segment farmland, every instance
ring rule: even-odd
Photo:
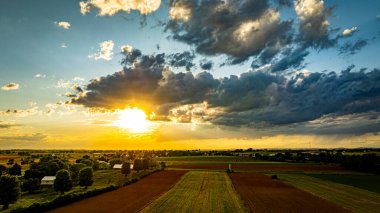
[[[245,212],[246,210],[233,187],[226,173],[218,172],[190,171],[192,172],[187,173],[179,183],[167,193],[154,202],[141,212],[173,212],[174,209],[177,212]]]
[[[42,205],[52,203],[60,199],[65,201],[43,208],[55,212],[174,212],[265,212],[342,212],[376,212],[380,207],[379,175],[352,171],[337,164],[316,162],[297,162],[265,160],[246,156],[206,156],[185,156],[161,157],[171,152],[137,151],[119,151],[103,153],[98,151],[95,155],[92,151],[70,152],[55,152],[49,153],[44,151],[39,154],[32,153],[28,156],[38,155],[31,162],[22,164],[22,173],[18,176],[22,183],[26,180],[26,171],[32,168],[47,168],[55,163],[45,163],[62,161],[72,173],[71,167],[81,162],[85,163],[99,161],[103,164],[107,162],[105,167],[93,167],[93,184],[86,189],[76,183],[63,195],[54,190],[52,186],[40,188],[32,193],[24,190],[16,203],[10,205],[10,209],[2,212],[9,212],[28,208],[34,204]],[[137,171],[133,169],[129,175],[123,174],[120,169],[113,169],[109,163],[115,160],[131,162],[135,159],[151,159],[151,168]],[[14,152],[10,154],[3,154],[1,158],[2,164],[9,168],[8,159],[14,159],[15,163],[21,163],[25,157]],[[98,190],[102,192],[89,196],[81,196]],[[167,169],[162,172],[150,174],[162,167]],[[234,172],[226,173],[230,163]],[[271,175],[276,175],[279,179],[272,179]],[[79,195],[80,199],[69,199]],[[111,186],[111,190],[101,191]],[[131,184],[131,179],[138,181]]]
[[[268,213],[273,212],[327,212],[350,212],[335,204],[326,201],[318,197],[312,195],[280,181],[271,179],[270,177],[262,174],[248,173],[232,173],[230,177],[238,192],[241,195],[245,202],[250,208],[252,212],[264,212]]]
[[[377,212],[380,208],[380,194],[366,190],[351,186],[334,182],[328,181],[302,174],[280,174],[279,178],[293,185],[298,188],[320,197],[349,209],[354,212]]]
[[[110,192],[65,206],[51,211],[53,213],[70,212],[72,213],[79,212],[136,212],[148,204],[163,193],[170,189],[186,172],[182,171],[165,171],[156,173],[137,182],[129,186],[123,187],[115,191]]]

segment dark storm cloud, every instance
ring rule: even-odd
[[[368,43],[366,39],[359,39],[355,41],[354,42],[350,41],[345,42],[339,49],[340,54],[354,55],[367,45]]]
[[[271,70],[273,71],[271,72],[276,72],[283,71],[289,68],[300,68],[305,58],[305,57],[309,55],[309,51],[306,50],[302,48],[298,48],[292,49],[288,48],[290,49],[285,50],[280,59],[278,60],[273,61]]]
[[[166,62],[163,54],[155,55],[142,55],[136,58],[132,64],[126,64],[123,70],[107,76],[92,80],[86,87],[83,92],[77,92],[76,97],[71,100],[71,104],[79,104],[91,108],[96,107],[110,109],[123,108],[127,106],[139,106],[155,112],[158,119],[165,120],[175,119],[180,122],[189,122],[193,119],[229,126],[240,126],[261,127],[291,125],[300,124],[333,115],[337,117],[363,113],[380,113],[380,69],[375,69],[366,73],[365,68],[354,72],[354,66],[350,66],[339,74],[334,72],[326,73],[318,73],[300,72],[290,79],[282,76],[259,71],[243,73],[239,76],[232,75],[221,79],[216,79],[208,72],[202,72],[196,75],[190,72],[182,73],[174,73],[167,67],[172,63]]]
[[[229,57],[229,62],[233,64],[241,63],[249,58],[249,57],[259,55],[265,48],[269,48],[275,45],[286,45],[289,40],[288,36],[293,21],[281,21],[277,9],[271,7],[269,1],[265,0],[224,1],[220,0],[208,1],[173,0],[168,3],[171,7],[170,14],[171,19],[166,25],[166,29],[172,33],[171,38],[185,43],[194,46],[197,52],[206,55],[215,55],[224,54]]]
[[[194,53],[192,53],[188,51],[185,51],[181,53],[176,53],[168,55],[167,58],[169,60],[169,64],[173,67],[179,68],[180,67],[185,67],[187,71],[191,71],[189,70],[195,66],[196,65],[192,62],[195,57]]]
[[[211,61],[204,60],[200,61],[200,65],[199,63],[201,69],[204,70],[211,70],[213,66],[213,62]]]

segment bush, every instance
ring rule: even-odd
[[[40,180],[37,178],[30,178],[28,179],[24,180],[21,186],[21,190],[24,191],[29,191],[29,193],[31,193],[35,191],[40,189],[40,184],[41,186]]]

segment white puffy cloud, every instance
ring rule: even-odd
[[[358,31],[357,27],[353,27],[350,29],[345,29],[342,33],[341,35],[344,37],[348,37],[352,35],[356,32]]]
[[[9,83],[1,87],[1,89],[6,91],[13,90],[18,90],[19,88],[19,84],[12,82],[10,83]]]
[[[90,55],[87,57],[97,60],[101,59],[106,60],[108,61],[112,59],[113,53],[114,44],[112,40],[107,40],[109,41],[106,41],[99,43],[100,49],[98,52]]]
[[[145,15],[153,12],[157,10],[160,6],[162,0],[89,0],[85,1],[81,1],[79,4],[80,6],[80,10],[83,15],[91,11],[92,8],[99,8],[98,15],[103,16],[111,16],[119,12],[123,11],[128,13],[132,10],[136,10]]]
[[[65,21],[61,21],[59,22],[55,22],[56,25],[63,28],[67,30],[68,29],[72,26],[71,25],[69,22]]]
[[[170,9],[169,14],[170,19],[184,21],[188,21],[191,16],[191,9],[184,6],[174,6]]]
[[[121,46],[121,51],[124,53],[131,53],[133,49],[133,47],[129,45],[125,45]]]
[[[46,78],[46,74],[39,74],[39,73],[35,75],[35,78]]]

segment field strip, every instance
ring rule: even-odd
[[[140,210],[156,199],[170,189],[187,171],[171,170],[169,171],[162,171],[148,176],[137,182],[114,191],[109,192],[74,203],[68,205],[51,211],[49,212],[60,213],[64,213],[68,212],[73,213],[90,213],[95,212],[99,213],[118,212],[136,212]]]
[[[298,174],[281,174],[278,178],[282,179],[299,188],[306,191],[330,201],[338,204],[354,212],[379,212],[380,208],[380,194],[362,189],[346,185],[328,181],[319,179],[304,175]]]
[[[255,173],[233,173],[229,175],[237,191],[245,202],[248,205],[252,212],[265,213],[282,213],[284,212],[301,213],[305,212],[310,213],[321,213],[319,212],[328,213],[346,213],[350,211],[330,202],[278,180],[273,179],[266,175]]]
[[[223,172],[190,171],[169,191],[141,211],[142,212],[174,212],[178,213],[187,212],[246,212],[246,209],[235,190],[227,174]]]

